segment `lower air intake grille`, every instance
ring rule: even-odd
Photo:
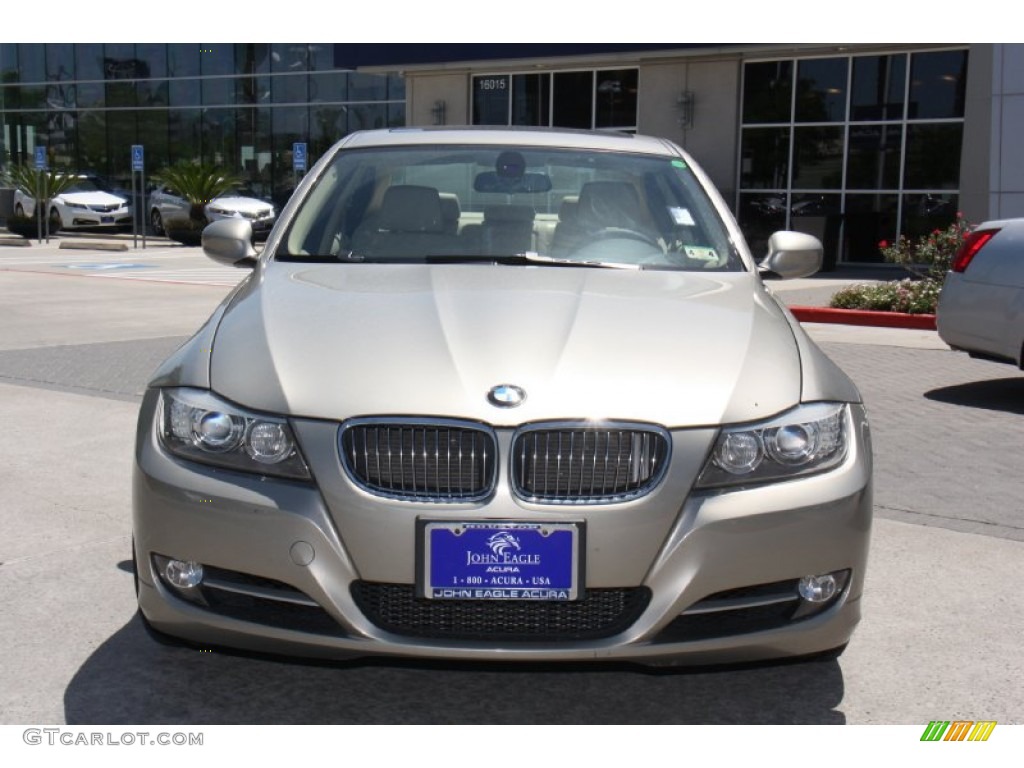
[[[649,427],[583,428],[530,429],[517,434],[512,451],[513,480],[517,494],[529,500],[552,503],[595,503],[624,501],[648,493],[660,480],[668,460],[669,442],[667,433]]]
[[[610,589],[589,589],[582,601],[517,601],[505,600],[485,601],[433,600],[416,598],[413,585],[375,583],[358,581],[352,584],[353,597],[361,611],[377,626],[391,633],[412,637],[475,641],[566,642],[606,638],[626,630],[637,620],[651,599],[648,588]]]
[[[394,498],[437,502],[478,500],[489,495],[495,483],[497,463],[495,438],[492,432],[480,427],[459,422],[414,423],[383,420],[351,422],[341,433],[341,453],[347,471],[357,483],[370,492]]]

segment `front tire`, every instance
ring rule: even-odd
[[[55,208],[51,208],[49,215],[49,230],[51,234],[55,233],[62,229],[63,223],[59,211]]]
[[[156,208],[151,211],[150,221],[152,229],[155,235],[161,236],[165,235],[165,230],[163,224],[161,213]]]

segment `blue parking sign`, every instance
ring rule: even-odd
[[[36,146],[34,152],[34,166],[36,170],[46,170],[48,166],[47,163],[46,148],[42,146]]]
[[[132,171],[140,171],[144,170],[144,145],[132,145],[131,149]]]
[[[305,172],[307,169],[307,144],[304,142],[297,142],[293,144],[293,171],[298,172]]]

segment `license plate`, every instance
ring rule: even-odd
[[[475,522],[421,521],[420,567],[418,571],[417,595],[430,599],[481,600],[539,600],[560,601],[577,600],[583,598],[581,546],[584,527],[579,523]]]
[[[114,217],[112,216],[101,216],[101,223],[106,224],[115,222],[114,221]]]

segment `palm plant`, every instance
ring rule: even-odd
[[[22,212],[29,216],[45,213],[51,200],[66,190],[77,181],[76,177],[68,173],[48,170],[38,170],[27,164],[11,165],[8,173],[11,183],[26,195],[33,198],[40,195],[36,202],[36,212]]]
[[[241,177],[235,174],[230,174],[215,166],[202,163],[181,162],[154,175],[154,180],[174,190],[190,204],[189,221],[201,227],[205,222],[205,206],[212,200],[228,191],[240,183]]]

